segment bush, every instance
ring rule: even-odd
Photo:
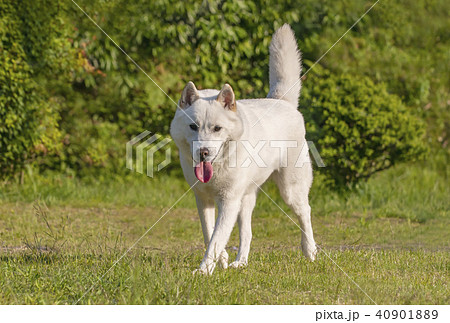
[[[321,74],[309,75],[304,86],[300,106],[306,122],[308,140],[312,140],[316,145],[326,165],[323,171],[331,183],[338,186],[355,183],[359,180],[366,178],[378,171],[385,169],[399,162],[415,160],[423,156],[426,151],[424,138],[425,134],[425,125],[409,113],[398,97],[388,93],[384,84],[374,84],[368,77],[357,77],[346,75],[335,76],[327,72]]]
[[[44,101],[39,92],[36,84],[32,79],[32,70],[27,61],[27,55],[23,46],[26,41],[24,36],[21,32],[22,22],[18,17],[15,6],[9,1],[0,3],[0,14],[2,18],[0,22],[0,150],[0,177],[4,177],[12,174],[22,167],[24,163],[32,157],[35,152],[50,149],[58,132],[56,126],[57,115],[52,104]]]
[[[36,0],[25,5],[17,1],[0,1],[0,67],[0,178],[7,177],[22,169],[25,164],[34,162],[38,157],[58,152],[61,148],[61,135],[58,125],[60,118],[59,112],[62,102],[55,94],[58,88],[71,85],[73,73],[79,64],[76,54],[67,37],[68,29],[61,20],[64,13],[64,6],[59,5],[55,6],[53,2],[48,0]]]

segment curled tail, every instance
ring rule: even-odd
[[[269,75],[270,87],[268,98],[281,99],[287,101],[296,107],[298,106],[298,102],[301,86],[300,72],[301,74],[301,55],[297,47],[297,44],[294,33],[288,24],[285,24],[277,30],[273,36],[270,46]]]

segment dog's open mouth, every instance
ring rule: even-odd
[[[204,183],[205,183],[209,182],[213,175],[213,167],[211,162],[207,161],[200,161],[195,167],[194,171],[196,176],[198,180]]]
[[[213,167],[212,165],[221,153],[222,149],[227,142],[228,144],[228,140],[219,147],[219,148],[216,155],[209,161],[200,159],[200,162],[195,165],[194,170],[195,175],[199,181],[203,182],[201,183],[206,183],[210,181],[213,175]]]

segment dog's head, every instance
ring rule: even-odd
[[[194,162],[194,171],[197,178],[201,181],[205,183],[209,181],[213,174],[213,163],[221,154],[227,142],[231,140],[237,140],[241,135],[243,130],[242,123],[237,107],[235,97],[233,90],[229,84],[225,84],[220,91],[214,90],[206,90],[198,91],[193,82],[189,82],[185,87],[182,93],[175,116],[172,122],[170,131],[173,138],[178,147],[184,154],[188,153]]]

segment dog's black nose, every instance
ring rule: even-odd
[[[206,157],[209,155],[209,151],[208,148],[200,148],[200,159],[201,161],[205,161]]]

